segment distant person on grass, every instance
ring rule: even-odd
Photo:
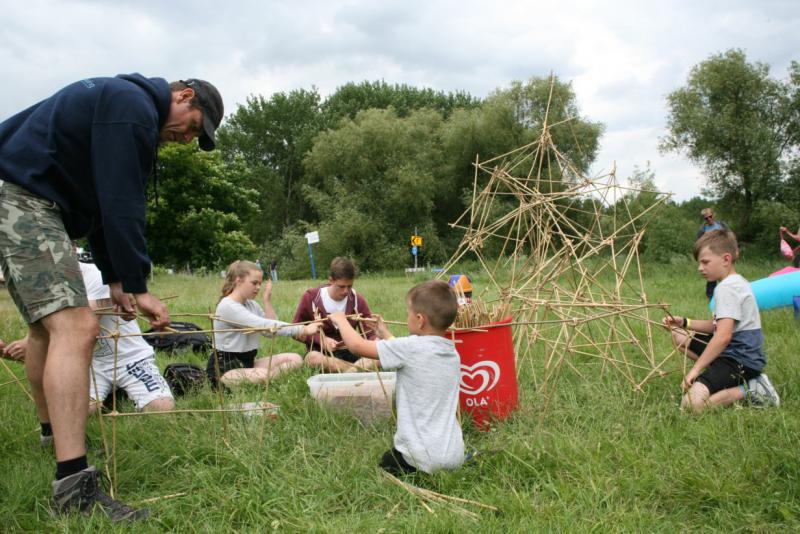
[[[364,340],[352,327],[343,312],[333,312],[329,318],[339,329],[347,347],[355,354],[380,361],[383,370],[397,370],[396,396],[397,426],[393,448],[385,453],[379,463],[381,468],[395,475],[420,471],[430,473],[442,469],[456,469],[464,462],[464,446],[462,432],[456,417],[459,396],[460,360],[453,341],[445,336],[447,328],[454,322],[458,307],[456,295],[450,286],[442,281],[430,281],[419,284],[410,290],[406,298],[408,337],[395,338],[388,330],[382,320],[378,320],[376,328],[381,341]]]
[[[724,222],[716,220],[712,208],[704,208],[701,212],[701,216],[704,221],[696,235],[696,240],[701,238],[706,233],[715,230],[731,230]],[[706,295],[709,300],[712,298],[717,281],[709,280],[706,285]]]
[[[112,303],[132,320],[137,308],[149,318],[154,329],[169,325],[169,314],[165,305],[148,292],[146,282],[151,265],[144,236],[147,180],[154,167],[158,145],[162,142],[188,142],[198,137],[201,150],[215,149],[214,134],[223,117],[223,102],[217,90],[207,82],[195,79],[170,83],[165,80],[133,74],[80,80],[0,123],[0,260],[9,291],[29,329],[25,369],[35,397],[47,405],[52,422],[56,462],[52,507],[56,513],[80,512],[89,516],[96,507],[116,521],[143,518],[148,511],[133,509],[105,494],[98,486],[98,470],[86,462],[85,431],[88,408],[88,371],[99,326],[89,307],[71,239],[87,237],[104,282],[110,286]]]
[[[800,268],[800,229],[799,227],[797,233],[793,233],[783,226],[780,226],[780,233],[782,238],[789,237],[793,239],[797,243],[792,249],[793,256],[792,265],[793,267]]]
[[[325,318],[333,312],[340,311],[349,316],[357,314],[367,318],[371,317],[371,311],[365,299],[353,289],[353,283],[356,276],[356,269],[354,264],[349,258],[337,257],[332,260],[329,273],[328,284],[307,290],[303,295],[294,316],[294,322],[299,323]],[[306,343],[308,351],[304,361],[311,367],[327,372],[342,372],[375,369],[379,366],[376,361],[359,357],[344,347],[342,337],[337,326],[331,322],[326,321],[322,323],[320,334],[307,338]],[[369,340],[375,340],[376,336],[371,327],[363,327],[362,323],[352,318],[348,320],[352,327],[363,332]]]
[[[779,397],[766,374],[762,372],[766,364],[759,311],[749,283],[734,270],[739,251],[735,235],[730,231],[714,230],[703,235],[694,246],[694,255],[699,263],[699,271],[704,278],[719,282],[714,292],[714,312],[711,320],[694,320],[678,316],[665,318],[663,323],[671,329],[674,342],[695,363],[682,382],[685,393],[680,407],[697,413],[714,406],[725,406],[745,399],[756,405],[779,405]]]
[[[256,359],[262,336],[271,337],[275,335],[291,336],[300,341],[316,333],[320,323],[294,326],[278,321],[271,303],[272,283],[268,280],[265,285],[262,299],[263,309],[255,300],[262,286],[263,272],[252,262],[242,260],[234,262],[228,267],[219,302],[216,309],[214,323],[214,337],[217,355],[216,362],[213,352],[209,359],[206,371],[211,384],[216,387],[218,375],[225,386],[233,386],[243,383],[262,383],[272,379],[284,372],[302,367],[302,357],[295,353],[283,353]],[[262,330],[249,332],[223,330],[238,330],[248,327],[257,328]]]

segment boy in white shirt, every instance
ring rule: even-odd
[[[711,320],[696,320],[671,316],[664,319],[665,326],[671,327],[674,341],[695,363],[684,379],[683,387],[686,392],[680,406],[697,413],[713,406],[725,406],[744,399],[759,405],[779,405],[779,397],[763,370],[766,364],[759,311],[749,283],[735,271],[735,262],[738,257],[738,247],[735,235],[727,230],[713,230],[704,234],[695,244],[694,255],[699,264],[699,271],[706,280],[719,282],[714,291],[714,314]],[[687,336],[686,330],[696,332]]]
[[[128,396],[134,403],[138,411],[169,411],[175,408],[174,398],[169,387],[156,364],[153,348],[139,335],[120,336],[117,345],[116,378],[118,388],[125,390]],[[141,334],[141,330],[136,320],[126,321],[114,315],[104,315],[99,317],[100,323],[100,335],[94,348],[90,373],[90,413],[102,404],[114,386],[114,340],[103,337],[118,330],[122,334]],[[103,284],[101,272],[94,264],[80,262],[80,266],[90,307],[96,309],[111,305],[109,286]]]
[[[357,355],[379,360],[383,370],[397,370],[396,396],[397,424],[393,448],[384,454],[378,466],[395,475],[420,471],[430,473],[442,469],[456,469],[464,462],[464,446],[462,432],[456,417],[459,394],[460,372],[460,358],[451,339],[445,337],[447,329],[455,319],[458,307],[456,295],[447,283],[440,281],[429,281],[419,284],[410,290],[406,298],[408,337],[396,338],[390,334],[382,320],[378,320],[376,329],[381,341],[365,340],[353,329],[343,312],[333,312],[329,318],[337,326],[348,349]]]

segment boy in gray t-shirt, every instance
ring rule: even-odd
[[[695,363],[684,379],[683,386],[686,393],[682,400],[681,408],[690,408],[697,413],[711,406],[725,406],[746,398],[755,404],[779,405],[779,398],[767,376],[762,372],[766,364],[759,311],[749,283],[734,270],[739,248],[734,233],[724,230],[714,230],[703,235],[695,245],[694,254],[699,263],[699,271],[706,279],[720,282],[714,291],[714,314],[711,320],[692,320],[687,318],[670,316],[664,319],[664,325],[671,327],[674,341]],[[687,331],[694,331],[695,335],[689,335]]]
[[[411,288],[406,298],[408,337],[394,338],[379,318],[376,329],[381,341],[365,340],[352,328],[343,312],[332,313],[329,317],[338,328],[348,349],[359,356],[381,360],[381,368],[385,370],[397,369],[397,428],[394,438],[394,447],[383,455],[378,466],[393,474],[411,473],[418,470],[431,473],[437,470],[458,468],[464,462],[464,446],[462,432],[456,417],[460,378],[460,359],[452,340],[445,338],[446,331],[456,317],[458,305],[455,292],[443,281],[428,281]]]

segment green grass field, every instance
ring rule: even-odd
[[[392,441],[392,423],[366,428],[350,417],[321,409],[309,395],[305,381],[313,373],[307,368],[272,382],[267,399],[280,405],[280,417],[262,425],[261,419],[227,414],[227,445],[220,415],[194,414],[119,418],[116,427],[119,496],[131,505],[174,494],[183,495],[150,501],[151,519],[135,526],[113,525],[105,518],[51,518],[47,509],[54,466],[52,452],[39,449],[35,409],[5,369],[0,367],[0,474],[0,530],[6,531],[157,532],[256,531],[373,532],[704,531],[790,532],[800,530],[800,404],[793,387],[800,382],[797,359],[800,336],[790,309],[762,313],[770,377],[783,398],[780,409],[731,408],[695,417],[678,412],[682,361],[669,362],[666,377],[651,381],[639,394],[615,373],[600,373],[597,360],[573,360],[584,379],[565,366],[547,412],[541,417],[542,401],[532,374],[542,362],[520,365],[520,408],[511,419],[485,433],[465,427],[466,447],[483,453],[458,471],[418,477],[412,481],[420,487],[498,507],[497,513],[465,505],[478,519],[459,514],[449,506],[430,504],[429,512],[416,497],[385,479],[374,465]],[[707,317],[704,283],[692,265],[644,266],[648,299],[670,303],[674,314]],[[168,303],[172,312],[208,312],[216,303],[221,279],[163,275],[150,286],[155,295],[179,295]],[[373,310],[390,319],[405,320],[403,296],[414,281],[403,276],[369,276],[357,279],[356,289],[366,296]],[[279,282],[273,297],[279,317],[290,321],[298,298],[311,281]],[[8,341],[24,334],[24,327],[5,290],[0,295],[0,336]],[[208,389],[178,400],[178,408],[214,408],[217,398]],[[227,403],[263,400],[263,388],[247,387],[228,395]],[[780,266],[760,264],[740,265],[740,272],[750,280],[760,278]],[[262,349],[302,351],[303,346],[287,339],[263,340]],[[93,449],[102,447],[100,424],[93,417],[87,432]],[[171,361],[193,361],[204,366],[202,358],[186,353],[173,358],[157,356],[162,368]],[[671,348],[668,333],[658,331],[656,348],[665,355]],[[90,450],[89,461],[103,467],[110,459]],[[16,376],[25,377],[21,364],[5,362]],[[405,333],[401,327],[391,327],[397,336]],[[105,432],[110,436],[110,419],[105,419]],[[124,402],[120,410],[131,411],[132,405]],[[476,287],[486,283],[477,275]]]

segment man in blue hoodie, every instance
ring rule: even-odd
[[[145,241],[145,190],[160,142],[188,142],[197,137],[202,150],[214,150],[214,134],[223,117],[223,102],[217,90],[206,81],[193,79],[168,84],[165,80],[133,74],[81,80],[0,123],[0,260],[10,294],[29,327],[26,369],[42,424],[42,436],[53,435],[57,465],[53,491],[53,507],[58,514],[76,510],[89,515],[96,506],[115,520],[136,519],[146,515],[146,510],[136,510],[110,498],[98,488],[96,467],[87,465],[85,446],[85,428],[88,409],[88,369],[99,326],[88,305],[77,259],[70,240],[86,236],[116,308],[132,318],[138,308],[156,329],[170,324],[167,307],[147,291],[146,280],[151,268]]]

